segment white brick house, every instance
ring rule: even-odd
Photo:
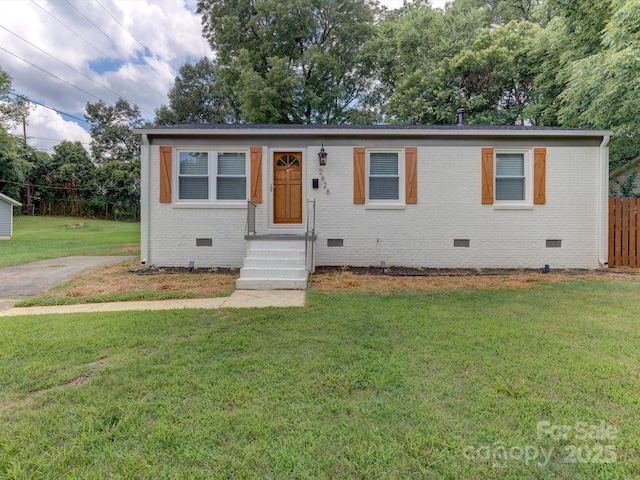
[[[160,266],[239,267],[251,268],[246,259],[249,240],[300,239],[315,224],[314,264],[366,266],[375,265],[454,268],[539,268],[547,264],[554,268],[595,268],[605,265],[607,254],[608,131],[532,127],[446,126],[183,125],[167,127],[152,127],[138,130],[142,137],[142,262]],[[255,205],[255,224],[246,240],[249,200]],[[326,152],[326,165],[320,166],[318,153]],[[315,200],[315,223],[312,205]]]

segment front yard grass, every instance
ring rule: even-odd
[[[482,290],[379,294],[308,291],[308,308],[202,311],[128,312],[0,318],[0,478],[395,478],[472,479],[505,478],[626,479],[640,476],[640,356],[640,282],[577,281],[538,285],[529,289]]]
[[[139,255],[140,235],[140,224],[132,222],[121,222],[69,217],[47,217],[19,216],[14,218],[13,237],[9,240],[0,242],[0,268],[46,259],[76,255]]]

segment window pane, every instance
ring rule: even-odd
[[[496,176],[500,177],[503,176],[514,176],[519,177],[524,176],[524,154],[499,154],[496,155]]]
[[[218,153],[218,175],[245,176],[245,153]]]
[[[399,200],[399,183],[398,177],[369,177],[369,200]]]
[[[209,182],[208,177],[179,177],[179,199],[184,200],[207,200],[209,197],[208,193],[209,187]]]
[[[524,178],[496,178],[496,200],[525,200],[525,183]]]
[[[182,175],[208,175],[208,156],[207,152],[180,152],[179,157],[180,165],[180,169],[179,173]]]
[[[398,152],[370,152],[370,176],[376,176],[380,175],[387,176],[398,176]]]
[[[246,200],[246,177],[217,177],[217,200]]]

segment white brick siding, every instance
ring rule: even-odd
[[[481,146],[418,146],[418,204],[392,210],[377,210],[353,204],[353,146],[332,146],[325,141],[328,160],[320,175],[317,154],[321,145],[310,145],[305,148],[305,198],[316,199],[316,228],[318,239],[315,249],[317,265],[343,265],[360,266],[379,265],[382,260],[388,265],[454,268],[540,268],[547,264],[554,268],[598,268],[598,197],[600,151],[599,147],[548,147],[546,162],[546,204],[515,210],[500,209],[495,205],[481,205]],[[182,208],[175,204],[159,204],[159,147],[149,146],[150,171],[149,245],[148,263],[165,266],[186,266],[191,260],[199,267],[241,267],[246,249],[244,238],[247,208]],[[270,178],[272,149],[263,147],[263,202],[256,210],[257,233],[269,233],[269,214],[271,207]],[[213,247],[196,247],[196,238],[212,238]],[[454,239],[470,239],[470,248],[453,247]],[[562,240],[562,248],[546,248],[546,239]],[[327,247],[327,239],[343,239],[344,247]],[[311,188],[312,178],[326,178],[317,190]],[[406,146],[414,146],[409,139]]]

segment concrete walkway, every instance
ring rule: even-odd
[[[28,315],[62,314],[97,312],[144,310],[195,309],[248,308],[279,307],[304,307],[306,298],[304,290],[280,290],[268,291],[246,290],[236,290],[231,296],[227,297],[196,299],[179,299],[155,301],[139,301],[50,306],[11,308],[0,312],[0,317]]]

